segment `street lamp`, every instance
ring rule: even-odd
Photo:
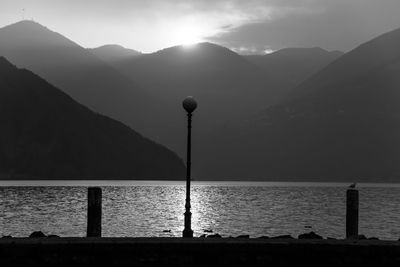
[[[186,166],[187,170],[186,181],[186,197],[184,219],[184,224],[183,237],[193,237],[193,231],[191,228],[191,215],[190,193],[191,171],[191,130],[192,112],[197,108],[197,103],[192,96],[188,96],[183,102],[183,108],[186,110],[188,119],[188,125],[187,148],[187,162]]]

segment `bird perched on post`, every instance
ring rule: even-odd
[[[353,183],[348,187],[354,189],[356,187],[356,183]]]

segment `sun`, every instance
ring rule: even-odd
[[[198,27],[191,25],[185,25],[180,27],[175,31],[174,38],[174,43],[187,47],[191,47],[203,41],[202,37],[203,35],[203,30],[199,27]]]
[[[185,41],[180,43],[180,45],[186,48],[190,48],[195,46],[202,41],[196,40],[185,40]]]
[[[193,35],[189,34],[185,34],[184,33],[178,42],[180,45],[187,46],[192,46],[202,41],[200,37]]]

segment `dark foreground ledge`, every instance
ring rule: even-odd
[[[176,238],[37,238],[12,238],[8,239],[0,239],[0,266],[125,266],[380,266],[400,266],[400,242],[394,241],[360,240],[356,241],[344,240],[309,240],[257,239],[243,239],[227,238],[221,239],[199,238],[190,239]]]

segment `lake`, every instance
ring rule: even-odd
[[[42,231],[46,234],[54,234],[62,236],[86,236],[87,186],[101,186],[103,191],[103,236],[124,237],[182,236],[185,190],[185,182],[175,181],[48,181],[0,181],[0,235],[11,235],[15,237],[27,236],[34,231]],[[192,182],[192,227],[195,236],[200,236],[207,229],[226,237],[247,234],[253,237],[289,234],[296,237],[301,233],[314,231],[325,237],[345,238],[345,197],[348,184],[332,183],[286,183],[264,182]],[[359,232],[369,237],[392,240],[400,238],[400,186],[388,184],[359,184],[360,200],[360,221]],[[164,230],[171,230],[167,234]]]

